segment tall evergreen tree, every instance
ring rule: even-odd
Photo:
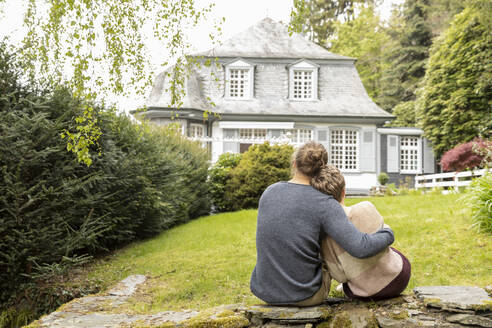
[[[404,109],[405,112],[414,108],[413,103],[416,97],[415,92],[419,82],[425,74],[425,67],[429,54],[429,49],[432,43],[432,32],[428,21],[427,20],[430,0],[406,0],[401,15],[402,25],[397,27],[395,31],[387,31],[396,40],[395,44],[386,56],[386,60],[391,63],[389,68],[383,74],[381,85],[382,85],[381,96],[377,101],[385,110],[392,111],[399,103],[407,103],[400,106],[400,110]],[[413,113],[405,113],[406,117],[405,121],[409,123],[414,123],[412,119],[408,122],[408,117],[415,117]]]
[[[417,102],[419,120],[425,132],[426,137],[432,141],[435,151],[439,155],[459,144],[469,141],[478,136],[485,138],[492,138],[492,32],[491,28],[492,4],[489,0],[478,0],[455,17],[450,27],[435,43],[432,48],[427,70]]]

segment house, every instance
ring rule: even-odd
[[[323,144],[329,152],[329,161],[343,172],[346,179],[348,193],[367,194],[371,186],[377,185],[377,174],[387,172],[392,183],[423,173],[434,173],[435,161],[430,145],[422,136],[422,130],[415,128],[387,128],[383,126],[394,117],[376,105],[369,97],[361,82],[354,64],[357,59],[334,54],[294,33],[290,34],[287,27],[270,19],[266,18],[217,47],[208,51],[195,54],[201,60],[216,59],[217,65],[202,66],[193,70],[185,83],[185,96],[177,117],[175,108],[169,107],[170,96],[166,89],[169,79],[166,72],[161,73],[157,78],[147,104],[148,110],[141,114],[154,123],[163,125],[176,122],[188,137],[200,140],[210,148],[212,163],[224,152],[243,153],[251,145],[269,140],[273,142],[288,142],[294,145],[300,145],[310,140],[314,140]],[[203,113],[208,110],[217,115],[209,115],[205,120]],[[209,100],[216,105],[210,107]]]

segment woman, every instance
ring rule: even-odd
[[[310,306],[320,304],[328,296],[331,279],[327,270],[322,270],[322,262],[319,255],[321,241],[324,236],[329,236],[351,255],[358,258],[365,258],[376,254],[394,242],[392,229],[384,228],[371,235],[359,232],[347,218],[340,204],[331,196],[322,193],[310,186],[310,180],[317,175],[328,160],[328,154],[322,145],[314,142],[309,142],[298,149],[293,158],[294,177],[289,181],[276,183],[268,187],[261,196],[258,211],[256,243],[257,249],[257,264],[252,274],[250,286],[253,294],[269,304],[282,305]]]

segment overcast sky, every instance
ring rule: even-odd
[[[264,18],[269,17],[275,20],[288,23],[292,4],[292,0],[204,0],[195,0],[197,6],[200,7],[206,6],[211,3],[215,3],[215,6],[207,21],[203,23],[189,35],[189,40],[194,46],[196,50],[208,50],[212,45],[209,39],[208,35],[213,29],[213,21],[221,17],[225,17],[225,21],[222,25],[223,32],[221,40],[227,40],[235,34],[240,32]],[[3,13],[0,17],[0,39],[4,36],[10,36],[12,42],[16,43],[21,41],[24,31],[22,28],[22,22],[23,6],[29,1],[11,0],[6,0]],[[156,64],[163,62],[162,58],[166,56],[160,44],[148,44],[150,60]],[[383,4],[380,8],[380,14],[383,19],[388,19],[393,4],[400,4],[404,0],[383,0]],[[119,104],[127,110],[135,108],[143,104],[144,99],[119,99]]]

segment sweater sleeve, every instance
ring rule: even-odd
[[[372,234],[361,233],[348,219],[341,205],[335,199],[329,199],[322,207],[322,212],[320,216],[322,230],[330,237],[334,240],[351,255],[358,258],[366,258],[375,255],[394,242],[394,236],[393,231],[389,228],[383,228]]]

